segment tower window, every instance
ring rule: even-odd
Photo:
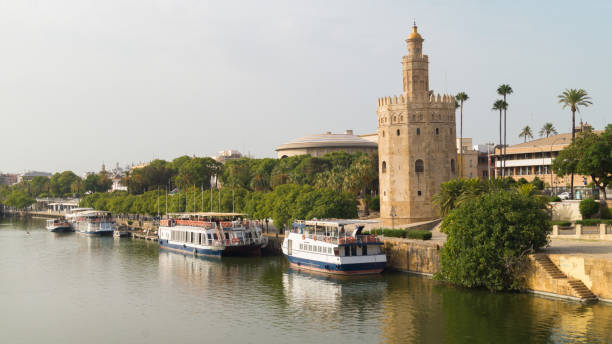
[[[424,165],[423,160],[419,159],[415,161],[415,172],[424,172]]]
[[[382,172],[382,173],[386,173],[386,167],[387,169],[386,161],[383,161],[382,164],[382,168],[381,166]]]
[[[399,135],[400,137],[400,131],[398,128],[396,132],[398,137]]]
[[[382,137],[385,137],[385,132],[383,129],[382,133]]]
[[[451,168],[451,173],[453,173],[454,175],[455,171],[455,160],[453,159],[452,158],[450,162]]]
[[[416,134],[419,135],[420,135],[420,128],[417,128],[416,130]]]
[[[439,135],[439,128],[436,128],[435,131],[436,135]]]
[[[417,192],[418,196],[421,196],[422,192],[420,190]]]

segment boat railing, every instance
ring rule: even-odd
[[[302,233],[302,239],[311,239],[317,241],[325,242],[335,244],[379,244],[383,242],[375,235],[370,234],[368,235],[346,236],[342,236],[338,237],[311,233]]]

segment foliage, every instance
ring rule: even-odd
[[[455,284],[467,287],[484,287],[493,291],[520,289],[524,281],[523,274],[528,254],[547,244],[547,236],[551,229],[548,216],[543,209],[544,203],[534,195],[524,195],[514,190],[490,192],[464,202],[449,213],[442,223],[442,229],[447,235],[447,241],[441,251],[441,273],[437,276]]]
[[[144,167],[134,169],[128,173],[125,179],[125,184],[131,194],[141,194],[152,189],[156,189],[160,186],[165,186],[171,183],[176,174],[177,169],[181,167],[190,158],[185,156],[177,158],[171,163],[164,160],[153,160],[151,163]]]
[[[523,177],[521,177],[517,182],[518,185],[523,185],[528,183],[528,181]]]
[[[373,211],[380,211],[380,197],[377,195],[370,199],[369,205],[369,209]]]
[[[569,227],[573,224],[570,221],[556,220],[552,221],[551,222],[551,226],[554,225],[556,225],[560,227]]]
[[[49,183],[49,187],[48,191],[50,191],[52,195],[59,197],[69,195],[73,193],[72,188],[73,184],[77,184],[82,179],[71,171],[65,171],[61,173],[56,173],[50,178]]]
[[[16,208],[17,209],[23,209],[35,203],[35,199],[33,198],[25,192],[20,190],[12,190],[6,197],[6,199],[2,202],[7,206]]]
[[[520,137],[518,138],[524,138],[524,142],[526,142],[528,138],[529,138],[533,139],[533,134],[530,127],[529,126],[525,126],[521,131],[518,136]]]
[[[555,173],[560,176],[568,175],[572,173],[577,173],[590,176],[600,191],[602,200],[606,197],[606,188],[612,181],[612,124],[609,124],[601,135],[590,132],[581,133],[569,146],[565,147],[553,161],[552,168]]]
[[[585,219],[581,220],[577,220],[576,223],[584,226],[596,226],[600,224],[601,223],[606,223],[606,220],[598,219]]]
[[[582,106],[587,107],[592,104],[591,99],[587,93],[584,89],[567,89],[561,93],[558,97],[559,103],[562,104],[564,109],[569,107],[573,114],[576,111],[580,112],[579,107]]]
[[[506,190],[516,187],[516,181],[509,177],[504,178],[501,177],[490,180],[468,179],[453,179],[442,184],[438,193],[433,196],[433,202],[437,205],[442,216],[446,216],[451,211],[465,201],[476,198],[485,193],[498,190]]]
[[[583,219],[587,219],[596,214],[599,209],[599,203],[594,200],[590,198],[580,201],[579,207],[579,210],[583,218]]]
[[[560,202],[562,201],[560,197],[559,196],[555,196],[551,198],[550,202]]]
[[[544,189],[544,181],[543,181],[538,177],[537,176],[529,183],[532,184],[535,188],[535,189],[540,191]]]
[[[414,239],[427,240],[431,239],[432,235],[432,232],[427,230],[407,230],[406,233],[406,238]]]
[[[107,192],[112,186],[112,181],[107,174],[107,173],[103,171],[97,174],[91,174],[87,175],[87,176],[83,182],[83,186],[85,191],[94,193],[97,192]]]
[[[547,138],[552,134],[558,134],[557,130],[556,129],[553,124],[553,123],[548,122],[546,123],[545,123],[541,129],[540,128],[539,134],[541,137],[545,135]]]

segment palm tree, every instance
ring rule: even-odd
[[[530,127],[529,126],[525,126],[522,130],[519,135],[519,137],[523,137],[524,138],[524,142],[526,142],[527,138],[533,138],[533,135]]]
[[[557,130],[556,129],[552,123],[548,122],[544,124],[539,133],[539,134],[541,137],[545,135],[546,135],[547,139],[551,134],[558,134]]]
[[[584,89],[566,89],[562,94],[558,96],[560,104],[563,104],[563,109],[570,107],[572,114],[572,125],[571,129],[572,137],[572,143],[575,138],[575,113],[576,111],[580,112],[579,106],[587,107],[592,104],[591,99],[587,93]],[[572,200],[574,195],[573,191],[574,179],[574,175],[572,171],[571,178],[570,192]]]
[[[463,103],[469,99],[469,97],[464,91],[460,92],[456,95],[456,100],[460,105],[460,159],[461,166],[460,171],[460,177],[463,178],[463,153],[462,130],[463,108]]]
[[[492,110],[495,111],[499,111],[499,143],[500,149],[502,146],[502,111],[506,109],[507,108],[507,104],[504,100],[500,99],[497,99],[493,105]]]
[[[506,103],[506,107],[504,110],[504,143],[503,163],[504,165],[502,171],[502,176],[504,175],[505,171],[506,154],[507,140],[506,134],[507,130],[507,95],[512,94],[513,90],[510,85],[506,84],[502,84],[497,88],[497,92],[498,94],[503,96],[504,103],[505,101]]]

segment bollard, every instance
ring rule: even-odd
[[[575,224],[575,236],[576,238],[580,238],[582,234],[582,225],[580,224]]]
[[[603,223],[602,223],[598,226],[600,226],[600,238],[601,240],[605,240],[606,238],[606,230],[607,224]]]
[[[553,225],[552,232],[551,236],[554,237],[554,238],[559,236],[559,226],[557,225]]]

